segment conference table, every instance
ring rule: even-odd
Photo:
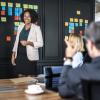
[[[9,79],[0,79],[0,100],[75,100],[73,99],[63,99],[59,96],[58,92],[54,92],[54,91],[43,88],[45,89],[45,92],[41,94],[36,95],[32,94],[29,94],[25,93],[25,89],[27,89],[27,87],[29,84],[24,83],[20,84],[16,84]],[[6,92],[5,87],[16,88],[13,90],[7,90]],[[39,83],[42,87],[44,86]]]
[[[13,83],[10,79],[1,79],[0,82],[0,88],[3,87],[3,88],[9,86],[7,87],[11,86],[12,87],[16,87],[17,89],[13,91],[0,91],[0,100],[62,100],[58,93],[50,90],[45,89],[45,92],[43,94],[35,95],[31,94],[27,94],[24,92],[27,87],[27,84],[17,84],[17,85]]]

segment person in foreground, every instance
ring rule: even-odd
[[[73,47],[72,48],[70,44],[67,40],[67,46],[68,46],[66,50],[66,56],[67,62],[66,66],[63,66],[62,72],[60,77],[58,89],[59,91],[59,95],[63,98],[67,98],[72,97],[70,98],[74,97],[78,99],[83,99],[82,92],[82,87],[81,82],[82,78],[84,80],[100,80],[100,22],[92,22],[88,27],[85,33],[84,38],[86,42],[86,45],[88,52],[89,55],[92,59],[91,63],[88,63],[84,64],[80,67],[78,67],[74,69],[72,67],[72,58],[75,53],[76,50],[78,45],[76,45]]]
[[[39,56],[38,49],[39,48],[43,46],[43,42],[42,35],[41,31],[40,26],[39,26],[36,24],[38,19],[38,15],[34,10],[30,9],[26,9],[21,15],[21,19],[23,23],[21,24],[20,25],[18,28],[17,34],[13,49],[11,62],[13,62],[11,63],[15,66],[14,69],[14,74],[19,77],[22,76],[32,75],[32,76],[37,74],[37,61],[39,60]]]

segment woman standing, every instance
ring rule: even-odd
[[[24,11],[21,16],[21,19],[23,23],[18,27],[17,35],[16,38],[13,49],[12,58],[11,60],[13,65],[15,66],[15,71],[14,69],[15,75],[19,76],[22,75],[36,75],[37,73],[37,60],[39,60],[39,57],[38,48],[43,46],[43,40],[41,30],[39,26],[37,25],[36,24],[38,19],[38,15],[37,14],[34,10],[30,9],[28,9]]]

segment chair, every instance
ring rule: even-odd
[[[82,80],[82,84],[83,96],[84,100],[100,100],[100,80]]]
[[[58,90],[58,84],[60,75],[62,68],[62,66],[45,66],[44,69],[45,80],[46,88],[56,91]]]

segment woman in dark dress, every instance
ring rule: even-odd
[[[11,60],[13,65],[15,66],[14,71],[15,75],[19,76],[36,75],[37,73],[37,60],[39,60],[38,48],[42,47],[43,46],[43,42],[41,30],[39,26],[34,23],[36,23],[38,19],[38,15],[37,14],[34,10],[30,9],[25,10],[22,14],[21,17],[21,18],[23,22],[18,28],[17,34],[13,49],[12,58]]]

